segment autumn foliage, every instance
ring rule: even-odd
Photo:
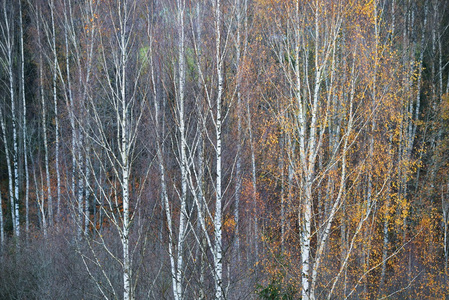
[[[448,297],[449,153],[449,6],[445,1],[369,0],[148,0],[14,1],[0,0],[0,231],[0,299],[12,299],[304,299],[444,299]]]

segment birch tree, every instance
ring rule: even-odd
[[[88,102],[87,111],[92,121],[85,123],[82,127],[83,133],[97,148],[105,151],[106,161],[89,159],[89,168],[93,166],[96,160],[104,172],[111,170],[111,176],[108,180],[114,192],[114,197],[109,196],[107,191],[97,180],[96,184],[107,203],[107,208],[102,208],[115,230],[120,239],[121,253],[115,253],[107,248],[103,243],[104,249],[120,264],[122,281],[122,297],[127,300],[135,298],[135,276],[132,272],[133,268],[132,252],[136,246],[130,246],[130,236],[139,201],[138,194],[134,195],[130,189],[132,185],[133,167],[133,162],[135,158],[135,146],[143,111],[143,102],[139,100],[137,86],[141,70],[136,60],[136,55],[132,55],[130,51],[137,42],[135,29],[137,28],[139,3],[135,1],[125,1],[118,3],[105,3],[98,7],[98,12],[108,17],[108,22],[89,24],[90,30],[96,30],[93,26],[99,26],[110,33],[106,35],[99,34],[99,61],[104,71],[103,75],[97,72],[96,79],[103,88],[103,92],[108,102],[110,116],[113,126],[111,127],[108,121],[104,119],[103,106],[89,90],[86,94]],[[96,4],[92,3],[88,21],[96,18]],[[106,290],[96,281],[102,295],[106,297]],[[93,157],[100,158],[98,150],[93,150]],[[115,287],[109,284],[109,288],[115,291]],[[113,297],[119,297],[116,291]],[[110,134],[113,129],[114,135]]]
[[[57,88],[58,66],[59,62],[57,57],[58,53],[56,45],[56,34],[55,13],[56,7],[54,1],[51,1],[50,4],[51,26],[51,47],[53,56],[52,81],[52,87],[53,105],[54,111],[55,133],[55,169],[56,173],[57,209],[57,218],[59,221],[61,210],[61,189],[60,160],[60,152],[59,123],[59,116],[58,103]],[[53,215],[50,222],[53,223]]]
[[[25,229],[28,236],[30,226],[29,215],[29,189],[30,191],[28,160],[28,150],[27,143],[28,145],[27,126],[27,115],[25,81],[25,69],[24,40],[24,36],[23,11],[22,3],[20,0],[19,5],[19,12],[20,46],[20,62],[21,66],[20,79],[20,86],[22,102],[22,134],[23,152],[24,164],[25,186]]]
[[[0,43],[1,56],[3,61],[2,66],[7,76],[7,80],[10,110],[11,114],[12,140],[12,150],[8,149],[5,142],[5,153],[7,157],[8,171],[10,167],[12,170],[8,172],[9,182],[9,193],[14,234],[18,238],[20,234],[19,197],[19,167],[18,163],[19,157],[18,124],[17,99],[15,81],[15,44],[15,31],[16,27],[14,21],[14,16],[16,7],[7,5],[7,1],[3,1],[2,5],[3,15],[3,20],[0,24],[0,29],[2,37]],[[2,125],[4,143],[7,138],[6,127]],[[12,157],[12,165],[10,165],[9,159],[10,154]],[[2,119],[6,115],[3,113]]]
[[[223,151],[223,124],[228,112],[223,110],[225,100],[224,67],[229,36],[228,30],[232,25],[223,21],[223,3],[219,0],[215,0],[211,2],[210,10],[213,22],[213,31],[208,32],[212,35],[207,37],[203,33],[200,41],[194,32],[195,39],[193,45],[196,55],[196,68],[201,84],[201,95],[195,98],[204,100],[204,104],[198,112],[204,127],[196,135],[201,135],[203,131],[207,141],[206,147],[211,150],[212,159],[209,163],[205,162],[204,168],[210,174],[208,180],[205,173],[206,185],[211,187],[213,193],[206,193],[204,189],[202,163],[195,163],[194,157],[200,147],[198,143],[193,143],[188,152],[189,167],[187,171],[187,184],[192,193],[197,215],[196,218],[205,240],[205,246],[200,246],[203,252],[210,252],[212,259],[209,263],[215,291],[214,299],[223,299],[225,295],[225,285],[223,281],[223,267],[224,263],[223,246],[223,219],[224,193],[223,188],[224,180]],[[198,60],[198,52],[202,56],[209,51],[214,56],[211,60],[213,67],[213,73],[209,73],[202,61]],[[201,46],[206,38],[210,38],[211,43],[206,44],[211,48],[205,49]],[[202,241],[196,240],[200,245]],[[222,24],[227,24],[226,29]]]
[[[363,169],[362,164],[353,166],[348,154],[367,142],[362,135],[368,125],[375,131],[375,123],[382,103],[391,98],[392,84],[383,85],[382,91],[377,91],[380,54],[388,50],[380,50],[377,29],[380,19],[376,14],[377,2],[362,1],[351,4],[359,9],[351,11],[345,3],[326,3],[315,1],[307,2],[294,1],[273,7],[274,11],[266,14],[267,21],[273,23],[271,35],[266,41],[273,51],[275,60],[281,73],[278,84],[287,87],[285,93],[280,95],[284,105],[274,113],[284,131],[292,136],[292,142],[296,147],[288,147],[286,160],[293,173],[292,181],[296,189],[297,216],[296,220],[299,232],[301,288],[302,299],[315,299],[318,290],[320,274],[323,270],[334,224],[346,214],[342,212],[347,195],[354,190]],[[327,297],[332,298],[335,287],[346,267],[350,256],[354,254],[354,243],[374,212],[373,208],[384,191],[387,177],[381,177],[375,191],[371,181],[364,189],[371,184],[370,201],[366,198],[357,203],[364,209],[357,212],[358,218],[350,234],[344,227],[346,220],[342,220],[341,234],[342,244],[341,269],[333,277]],[[382,59],[382,66],[393,61],[387,57]],[[276,108],[269,97],[267,105]],[[372,92],[371,97],[366,96],[368,87]],[[366,43],[363,37],[369,37],[370,42]],[[327,181],[327,189],[322,187]],[[373,151],[368,148],[367,155]],[[350,24],[359,24],[355,28]],[[370,63],[375,69],[369,69]],[[327,140],[330,146],[324,145]]]
[[[184,247],[188,228],[187,195],[187,170],[188,166],[187,147],[187,125],[185,107],[185,91],[186,77],[185,46],[186,42],[185,38],[186,6],[185,0],[176,0],[176,14],[175,31],[177,35],[176,46],[177,60],[174,64],[176,67],[174,84],[175,88],[175,103],[174,107],[177,133],[177,157],[180,173],[180,190],[177,192],[179,201],[170,202],[166,177],[165,162],[163,150],[163,146],[164,132],[159,120],[159,114],[163,115],[158,98],[156,87],[155,66],[152,56],[153,52],[151,48],[147,59],[151,62],[151,76],[153,91],[154,115],[152,115],[156,126],[157,144],[157,154],[159,166],[161,185],[161,196],[162,204],[165,214],[168,230],[168,249],[172,282],[172,288],[174,299],[179,300],[185,298],[185,290],[184,286],[185,276],[184,272],[185,264],[185,251]],[[175,214],[173,208],[179,204],[179,214]],[[152,47],[153,37],[150,35],[150,47]]]

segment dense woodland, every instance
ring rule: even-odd
[[[435,0],[18,0],[0,0],[0,299],[444,299],[448,296],[449,142],[449,2]]]

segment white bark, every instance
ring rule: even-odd
[[[53,213],[52,204],[52,195],[50,178],[49,161],[49,151],[48,142],[47,131],[46,110],[47,112],[44,93],[43,65],[42,54],[40,54],[39,72],[40,82],[40,98],[41,102],[42,124],[43,133],[44,153],[44,158],[45,170],[46,182],[47,204],[47,209],[49,225],[52,226],[52,217]],[[46,196],[43,193],[42,197]],[[41,49],[40,53],[43,53]],[[37,34],[40,36],[40,33]]]
[[[65,53],[65,62],[60,64],[64,66],[65,72],[60,68],[57,53],[52,38],[49,42],[53,50],[53,60],[52,64],[59,77],[64,93],[62,93],[68,113],[70,123],[71,135],[71,156],[72,160],[71,177],[71,190],[70,188],[73,203],[75,223],[77,224],[77,235],[79,240],[82,234],[88,226],[90,221],[85,215],[86,197],[88,197],[90,192],[87,178],[90,176],[90,170],[86,171],[91,166],[85,165],[89,158],[83,151],[84,147],[89,148],[84,143],[89,139],[85,137],[84,130],[90,126],[87,122],[86,118],[88,113],[85,108],[87,103],[90,84],[93,56],[93,50],[97,31],[95,26],[86,31],[86,35],[83,36],[77,32],[75,22],[77,18],[85,22],[90,22],[87,26],[91,26],[95,19],[95,13],[98,3],[91,1],[84,2],[79,11],[80,15],[74,15],[71,0],[64,0],[63,5],[63,13],[64,21],[63,25]],[[56,132],[56,169],[57,192],[59,198],[61,197],[60,193],[61,183],[59,167],[59,138],[58,99],[55,88],[53,91],[53,99],[56,116],[55,118]],[[74,72],[78,75],[77,82],[72,78]],[[54,36],[53,31],[47,34]],[[53,80],[58,79],[53,76]],[[57,86],[55,81],[53,86]],[[74,101],[78,101],[77,106]],[[74,63],[75,68],[71,67]]]
[[[96,235],[105,252],[121,266],[122,298],[128,300],[135,299],[132,269],[132,253],[136,247],[130,240],[132,221],[139,202],[131,203],[132,195],[131,185],[133,152],[137,136],[137,131],[142,115],[142,109],[136,101],[136,82],[130,82],[131,75],[135,75],[134,79],[138,80],[140,68],[130,70],[131,58],[130,48],[134,45],[134,19],[136,15],[137,1],[122,1],[111,5],[97,1],[86,1],[76,11],[71,9],[73,4],[70,0],[64,0],[64,11],[65,73],[59,69],[59,65],[55,60],[55,68],[58,68],[59,78],[65,91],[64,96],[69,117],[72,134],[72,175],[71,182],[73,197],[73,210],[77,224],[78,238],[84,238],[95,259],[95,263],[100,269],[101,279],[97,277],[82,254],[83,261],[88,272],[102,295],[106,298],[106,288],[117,298],[118,294],[117,288],[112,285],[111,279],[103,267],[88,233],[89,228],[99,233],[94,223],[90,228],[89,196],[94,197],[94,203],[101,203],[100,212],[100,231],[105,217],[120,239],[121,250],[117,254],[105,243],[101,234]],[[91,78],[98,80],[109,106],[112,119],[104,119],[104,107],[91,92]],[[103,22],[97,22],[98,10],[102,6],[106,18],[112,22],[112,28],[116,29],[112,35],[99,35]],[[98,66],[104,73],[94,78],[94,55],[96,55]],[[81,35],[74,24],[78,20],[84,23],[82,28],[86,29]],[[73,73],[77,74],[77,82],[72,79]],[[103,182],[101,174],[109,174]],[[114,125],[114,136],[111,131],[110,123]],[[100,168],[100,176],[96,172],[94,168]],[[98,186],[93,188],[91,181]],[[74,64],[76,72],[71,69]],[[136,72],[131,74],[128,70]]]
[[[224,299],[223,279],[222,242],[222,158],[222,110],[223,84],[223,56],[221,44],[221,25],[222,19],[221,0],[214,1],[215,27],[216,62],[218,81],[218,86],[216,102],[216,118],[215,122],[216,138],[216,183],[215,190],[216,196],[214,222],[214,243],[215,243],[213,251],[214,263],[215,299],[219,300]]]
[[[162,201],[163,206],[167,220],[168,226],[168,249],[170,264],[170,268],[172,279],[172,287],[175,300],[180,300],[179,295],[177,288],[177,274],[175,260],[174,237],[172,228],[173,226],[172,215],[168,198],[166,182],[165,177],[165,169],[162,148],[158,137],[157,146],[157,153],[159,164],[159,168],[160,172]]]
[[[253,235],[254,241],[255,261],[258,261],[259,253],[259,247],[258,245],[259,241],[258,224],[259,218],[258,220],[257,189],[257,183],[256,164],[255,141],[254,143],[253,132],[251,122],[251,116],[250,105],[248,101],[247,106],[247,119],[249,136],[249,140],[251,155],[251,172],[252,194],[252,200],[254,219],[253,217],[254,229],[254,234],[251,234],[252,237]]]
[[[18,124],[16,113],[16,106],[14,92],[13,82],[14,82],[12,49],[12,44],[9,53],[9,77],[11,101],[12,122],[13,134],[13,154],[14,176],[14,199],[15,203],[14,207],[15,213],[15,222],[14,226],[16,238],[20,236],[20,226],[19,203],[20,202],[19,195],[19,175],[18,156],[19,154],[18,145],[17,122]]]
[[[214,211],[210,206],[203,193],[198,193],[198,189],[202,189],[202,183],[197,168],[187,169],[188,173],[188,184],[192,192],[198,214],[197,219],[201,228],[207,248],[212,253],[212,262],[211,267],[215,289],[215,299],[223,299],[225,291],[223,283],[223,260],[222,237],[222,226],[223,218],[222,214],[223,196],[223,191],[222,186],[223,182],[222,155],[223,148],[222,141],[222,134],[223,118],[222,105],[224,89],[223,63],[224,47],[222,44],[222,21],[221,0],[216,0],[212,2],[212,11],[214,19],[215,64],[214,66],[217,73],[217,82],[209,89],[200,63],[198,63],[198,68],[199,76],[204,89],[208,112],[207,112],[213,126],[210,132],[206,130],[206,135],[211,143],[215,162],[215,169],[209,169],[215,178],[211,178],[214,194],[215,192],[213,203]],[[213,233],[212,234],[206,223],[208,219],[212,220]],[[201,116],[201,118],[206,118],[206,111]],[[199,199],[199,195],[203,195],[203,199]],[[195,49],[198,49],[198,45],[194,44]],[[216,92],[214,93],[210,92],[213,88]]]
[[[386,266],[388,254],[389,238],[388,234],[389,228],[390,209],[391,195],[390,197],[391,189],[391,174],[393,167],[392,162],[393,158],[391,158],[388,169],[387,196],[385,206],[385,210],[383,224],[383,238],[382,259],[382,263],[380,280],[379,287],[379,293],[382,293],[384,288],[386,272]],[[389,143],[389,154],[391,151],[393,144],[392,140],[392,136],[390,134]]]
[[[184,24],[185,20],[185,0],[177,0],[177,18],[178,40],[178,93],[177,100],[180,143],[181,187],[180,203],[181,205],[179,219],[179,226],[177,246],[176,282],[176,286],[174,291],[175,295],[175,299],[183,299],[183,273],[184,257],[184,245],[187,227],[187,212],[186,208],[187,194],[187,170],[188,166],[187,155],[187,149],[185,111],[185,70],[186,66],[185,61],[185,28]]]
[[[198,139],[197,144],[198,149],[197,154],[198,175],[197,178],[198,186],[196,190],[196,199],[204,199],[205,173],[205,128],[206,130],[205,119],[202,117],[203,111],[204,96],[200,93],[197,97],[197,104],[196,106],[198,115],[197,126]],[[208,234],[202,231],[201,222],[197,222],[197,251],[196,256],[198,261],[197,265],[199,269],[199,281],[203,283],[205,282],[207,255],[205,252],[207,245],[205,234]],[[194,47],[196,47],[197,59],[197,68],[198,74],[201,74],[202,54],[202,32],[203,20],[200,0],[196,4],[196,33]],[[198,299],[202,300],[206,299],[205,285],[201,284],[198,293]],[[201,201],[197,209],[200,211],[199,217],[206,215],[206,204]],[[202,86],[201,77],[198,75],[198,89],[201,90]]]
[[[123,13],[123,19],[119,19],[121,35],[120,43],[120,54],[121,58],[119,67],[121,79],[120,91],[119,108],[121,111],[121,116],[118,114],[119,131],[121,136],[121,144],[119,148],[120,153],[121,181],[123,206],[122,233],[121,237],[123,252],[123,281],[124,289],[123,296],[124,300],[134,299],[131,288],[131,257],[129,249],[129,237],[130,215],[129,209],[130,202],[129,185],[131,140],[129,140],[130,132],[130,123],[129,116],[130,114],[126,90],[127,86],[127,73],[126,73],[128,58],[128,47],[129,38],[126,34],[126,28],[129,11],[126,2],[123,6],[119,5],[119,18]]]
[[[328,92],[332,93],[333,85],[333,71],[335,61],[336,41],[340,35],[341,15],[335,14],[333,20],[327,19],[326,5],[319,1],[315,1],[312,7],[299,1],[295,1],[296,6],[287,22],[286,29],[282,28],[280,35],[286,37],[274,40],[277,53],[291,96],[286,104],[288,112],[287,117],[291,119],[293,128],[286,127],[286,132],[292,134],[291,139],[292,144],[298,145],[297,149],[288,151],[289,182],[295,183],[300,193],[297,220],[299,229],[301,264],[301,297],[308,300],[315,299],[316,284],[322,255],[326,246],[332,223],[340,206],[341,200],[341,195],[324,209],[324,217],[316,221],[313,215],[314,205],[314,183],[317,179],[316,170],[316,164],[320,166],[320,178],[331,171],[331,166],[336,163],[335,158],[332,162],[318,161],[321,146],[326,130],[322,127],[327,121],[329,117],[329,107],[332,100],[332,96],[324,96],[321,91],[323,80],[326,76],[331,78]],[[313,28],[312,32],[303,30],[304,23]],[[312,246],[312,239],[316,234],[317,244]],[[342,147],[342,140],[333,142]],[[346,175],[339,172],[343,179]],[[285,52],[288,59],[283,58]],[[293,53],[293,58],[288,54]],[[280,116],[285,114],[281,111]]]
[[[236,182],[235,189],[235,203],[234,210],[235,232],[234,250],[236,253],[237,261],[240,261],[240,200],[242,185],[242,156],[243,134],[243,129],[242,122],[244,114],[244,105],[242,102],[244,96],[242,94],[243,64],[243,58],[246,54],[247,44],[247,0],[242,1],[240,0],[236,0],[235,4],[237,28],[235,45],[236,55],[236,85],[237,101],[236,105],[237,123],[237,144],[235,182]],[[251,147],[252,145],[252,139],[250,138]],[[248,120],[252,117],[248,116]]]
[[[417,72],[416,92],[415,99],[411,96],[408,100],[408,116],[409,114],[406,125],[405,148],[401,158],[405,161],[410,161],[417,130],[418,123],[416,122],[419,118],[420,105],[421,99],[421,91],[423,67],[423,63],[425,44],[425,29],[427,24],[428,4],[428,0],[426,0],[424,6],[424,17],[420,45],[420,55],[418,63],[418,69],[416,70],[412,67],[409,74],[409,86],[412,87],[413,83],[414,73]],[[403,166],[404,169],[402,175],[402,198],[407,200],[408,186],[408,179],[407,166]],[[403,227],[406,228],[407,217],[405,214],[403,221]],[[405,241],[406,233],[406,229],[404,229],[403,234],[403,238]],[[413,35],[414,28],[412,27],[411,35]],[[409,64],[413,62],[409,60]],[[412,50],[417,51],[417,48]]]
[[[84,209],[84,233],[88,235],[90,222],[89,200],[91,188],[90,184],[91,168],[89,165],[89,156],[91,155],[90,150],[90,144],[88,141],[86,146],[85,165],[85,170],[84,172],[85,176],[84,180],[86,188],[85,190]]]
[[[65,55],[65,65],[66,81],[62,81],[64,86],[66,106],[68,111],[70,123],[71,133],[71,187],[72,199],[75,200],[76,198],[76,177],[77,171],[76,158],[78,151],[76,140],[76,128],[74,110],[74,104],[72,91],[72,87],[70,58],[71,52],[70,53],[69,35],[71,40],[75,39],[73,35],[72,19],[71,0],[64,0],[64,33]],[[79,216],[75,216],[75,219],[79,222]],[[60,74],[60,78],[63,78],[62,74]],[[79,232],[78,235],[79,238]]]
[[[4,57],[6,64],[6,72],[8,75],[8,82],[10,101],[12,132],[12,170],[10,178],[10,188],[11,208],[14,236],[19,237],[20,233],[19,210],[19,180],[18,157],[17,115],[16,108],[16,98],[14,86],[14,69],[13,71],[14,63],[13,51],[14,43],[14,28],[12,11],[9,16],[6,1],[4,1],[3,4],[4,19],[0,26],[3,34],[2,41],[0,44],[0,49]],[[9,159],[9,152],[6,152],[7,159]],[[6,141],[6,136],[3,137]]]
[[[44,196],[45,192],[42,177],[41,175],[41,187],[39,188],[37,180],[36,172],[35,167],[37,166],[34,166],[34,181],[36,194],[36,198],[39,212],[41,217],[42,227],[45,240],[47,237],[47,220],[45,212],[45,198]]]
[[[160,173],[162,202],[167,222],[169,243],[168,248],[172,281],[172,291],[175,300],[180,300],[184,299],[184,246],[188,226],[187,213],[187,170],[188,166],[187,147],[185,105],[185,70],[186,66],[185,59],[185,0],[176,0],[176,16],[177,48],[178,63],[175,75],[176,97],[175,115],[179,139],[178,150],[178,162],[180,167],[181,183],[181,190],[179,194],[179,199],[180,209],[178,222],[175,222],[175,217],[171,208],[167,189],[165,165],[164,154],[162,142],[164,138],[163,129],[159,121],[160,115],[165,112],[159,113],[159,106],[157,98],[156,83],[153,60],[150,56],[152,81],[153,85],[154,117],[156,128],[157,142],[157,155]],[[175,226],[178,226],[177,235]],[[152,43],[151,35],[150,39]]]
[[[11,163],[10,154],[9,156],[10,148],[9,150],[7,135],[6,128],[3,111],[3,108],[0,108],[0,122],[2,131],[2,135],[6,157],[6,161],[8,173],[8,187],[10,203],[11,211],[11,216],[13,224],[13,225],[16,224],[16,219],[15,221],[16,216],[15,214],[14,205],[13,184],[13,180]]]
[[[371,91],[372,103],[372,109],[375,109],[378,100],[377,89],[377,80],[378,58],[379,37],[378,18],[378,13],[377,0],[373,1],[374,21],[374,37],[375,41],[374,46],[374,69],[372,81],[373,86]],[[366,200],[365,200],[367,207],[371,207],[372,200],[373,186],[373,176],[372,171],[373,167],[374,143],[374,136],[377,124],[376,123],[376,118],[372,118],[371,123],[371,133],[369,139],[369,147],[368,158],[367,163],[369,167],[367,168],[368,176],[367,189],[366,196]],[[371,235],[368,227],[364,232],[364,238],[367,242],[363,247],[364,268],[369,270],[370,260],[370,254]],[[364,287],[364,292],[367,293],[367,282],[365,282]],[[370,212],[367,208],[366,213]]]
[[[156,137],[156,147],[158,164],[159,166],[161,190],[161,199],[163,211],[167,220],[168,236],[168,250],[172,283],[172,289],[175,300],[180,300],[180,296],[177,289],[178,285],[177,284],[176,251],[174,247],[175,243],[175,238],[173,230],[174,223],[167,190],[166,176],[164,154],[163,141],[165,137],[164,126],[165,128],[164,115],[163,117],[164,110],[161,111],[160,104],[158,100],[157,80],[156,76],[155,67],[152,50],[153,37],[152,37],[150,32],[148,32],[148,37],[150,41],[150,52],[146,55],[149,55],[151,78],[153,102],[153,113],[152,117],[154,121]],[[161,120],[162,124],[159,124]]]
[[[300,162],[302,166],[304,174],[303,185],[304,195],[301,199],[298,211],[298,223],[300,230],[300,244],[302,272],[301,270],[302,299],[313,299],[313,295],[310,295],[310,256],[311,250],[310,246],[312,231],[311,233],[312,211],[312,187],[314,167],[315,162],[310,155],[315,148],[315,133],[316,111],[320,81],[320,73],[318,63],[318,56],[316,53],[315,65],[317,73],[315,77],[316,81],[313,100],[312,123],[310,126],[309,141],[308,139],[309,146],[306,151],[306,133],[307,127],[304,108],[306,106],[303,102],[301,94],[301,76],[299,63],[295,63],[295,74],[296,84],[295,89],[298,113],[298,134],[300,149]],[[295,28],[295,48],[296,61],[300,62],[300,44],[299,23]],[[318,22],[318,2],[317,4],[315,18],[316,50],[318,50],[319,33]],[[296,0],[296,16],[298,23],[300,17],[299,6],[299,2]]]
[[[29,177],[28,160],[27,137],[27,121],[26,116],[27,112],[26,105],[25,78],[24,80],[24,64],[25,60],[24,53],[24,40],[23,27],[22,8],[22,4],[19,0],[19,6],[20,46],[21,76],[20,81],[22,100],[23,113],[22,116],[22,132],[24,160],[25,190],[25,228],[27,235],[29,231]]]
[[[60,147],[59,142],[59,120],[58,107],[57,86],[58,62],[57,52],[56,45],[56,34],[55,19],[54,15],[55,11],[55,4],[54,0],[52,0],[50,6],[51,17],[52,35],[53,64],[53,76],[52,80],[53,96],[54,114],[55,112],[54,120],[55,118],[55,163],[57,190],[57,219],[61,218],[60,217],[61,206],[61,180],[59,162],[59,151]],[[50,222],[53,223],[53,216],[52,214]]]

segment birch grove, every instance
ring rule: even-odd
[[[301,0],[50,0],[0,1],[0,212],[0,299],[24,299],[330,299],[445,298],[448,288],[448,264],[449,180],[448,175],[449,77],[449,5],[439,0],[373,0],[335,1]]]

